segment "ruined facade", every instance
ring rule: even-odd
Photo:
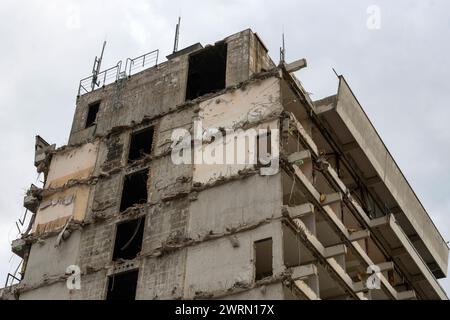
[[[250,30],[245,30],[205,48],[197,44],[168,56],[166,61],[133,74],[131,68],[119,73],[112,83],[79,94],[68,145],[57,149],[40,138],[36,138],[36,167],[45,175],[45,184],[40,188],[33,186],[25,198],[25,207],[34,213],[29,229],[12,244],[13,251],[23,259],[20,283],[3,289],[1,293],[4,299],[352,299],[448,299],[436,279],[447,276],[448,247],[362,109],[344,78],[340,75],[337,95],[313,102],[292,73],[306,65],[304,60],[274,65],[262,41]],[[255,143],[247,142],[237,151],[247,156],[261,153],[259,149],[263,144],[275,169],[271,171],[266,163],[211,164],[198,162],[176,164],[173,160],[174,147],[173,132],[179,130],[190,133],[189,146],[199,141],[194,133],[196,121],[201,121],[203,128],[216,128],[221,132],[239,130],[245,134],[257,129],[273,133],[264,137],[248,135]],[[200,148],[203,152],[212,145],[225,146],[235,139],[201,140]]]

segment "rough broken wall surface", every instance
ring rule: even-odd
[[[104,88],[82,96],[78,99],[71,132],[69,144],[81,143],[95,135],[106,135],[113,127],[128,126],[133,123],[140,123],[144,117],[152,118],[168,112],[172,108],[183,103],[184,99],[188,62],[187,56],[180,56],[137,74],[129,79],[124,79],[115,84],[108,85]],[[89,104],[101,101],[100,107],[97,117],[96,125],[85,129],[86,118]]]
[[[268,55],[268,51],[262,41],[257,34],[251,32],[250,37],[250,46],[249,51],[250,49],[249,60],[249,66],[250,74],[255,74],[260,72],[269,70],[275,67],[275,65]]]
[[[204,160],[211,154],[207,150],[218,149],[224,145],[226,149],[222,148],[224,155],[221,159],[213,159],[219,162],[215,164],[208,163],[194,164],[194,182],[209,183],[220,178],[225,178],[233,175],[237,175],[240,170],[250,169],[254,166],[246,160],[255,155],[255,145],[244,141],[246,136],[255,143],[257,139],[251,138],[262,129],[279,129],[278,117],[282,110],[280,98],[280,82],[278,78],[273,77],[255,83],[250,86],[227,92],[220,96],[200,103],[199,119],[205,131],[208,128],[222,129],[230,131],[243,130],[242,135],[230,134],[224,139],[218,139],[201,147],[201,151],[206,154]],[[240,154],[241,162],[236,155],[231,160],[231,154],[236,148],[245,149],[245,154]],[[242,146],[236,145],[242,142]],[[269,121],[274,118],[278,119]]]
[[[56,217],[64,219],[51,228],[58,233],[71,216],[85,224],[57,245],[57,235],[45,234],[50,230],[42,229],[45,237],[32,245],[26,275],[21,287],[21,299],[105,299],[108,277],[132,270],[139,269],[136,299],[175,298],[196,295],[187,285],[186,272],[194,278],[200,275],[189,254],[194,255],[202,245],[223,247],[223,254],[238,255],[246,276],[246,282],[253,281],[253,241],[272,235],[279,247],[281,230],[276,220],[280,215],[281,176],[261,177],[256,174],[241,176],[236,172],[236,181],[197,190],[193,189],[194,165],[174,165],[170,158],[172,130],[183,128],[192,133],[194,120],[201,114],[207,124],[230,127],[279,128],[278,113],[281,109],[278,78],[255,80],[244,87],[207,97],[199,98],[199,102],[184,103],[188,66],[188,55],[182,55],[131,77],[84,95],[78,98],[68,148],[56,151],[53,155],[46,187],[57,188],[43,198],[48,206],[39,212],[37,221],[46,223]],[[247,80],[252,75],[272,66],[265,50],[250,29],[223,39],[227,44],[226,86],[230,87]],[[117,225],[144,216],[145,222],[141,253],[136,259],[123,263],[111,261]],[[149,169],[147,185],[148,203],[119,213],[123,182],[126,175],[144,169]],[[150,127],[154,128],[152,154],[134,163],[128,163],[131,133]],[[82,291],[66,289],[65,269],[72,264],[80,266],[82,273]],[[95,124],[85,129],[89,105],[101,101]],[[240,249],[222,245],[229,242],[235,231],[246,239]],[[221,281],[205,286],[199,283],[195,290],[203,291],[229,289]],[[227,282],[231,286],[242,279],[230,273]],[[46,260],[51,259],[55,254],[58,258],[52,267],[48,269]],[[281,258],[276,256],[273,262],[279,272]],[[225,115],[229,112],[240,119],[236,123]],[[71,180],[89,182],[85,184],[66,185]],[[218,239],[208,239],[212,232],[218,234]],[[271,295],[281,298],[282,289]],[[249,290],[247,296],[261,295],[260,290],[253,294]],[[73,192],[77,195],[71,202],[67,199]],[[264,223],[263,231],[255,229]],[[45,210],[48,210],[47,219],[43,219]],[[246,195],[248,189],[254,190],[250,195]],[[215,179],[207,179],[214,184]]]
[[[182,297],[185,293],[184,272],[189,249],[183,247],[183,239],[201,240],[211,232],[220,234],[225,233],[227,229],[255,225],[280,215],[281,195],[280,176],[266,177],[254,176],[201,191],[192,200],[185,196],[178,199],[177,195],[190,194],[193,175],[193,165],[174,165],[167,153],[171,144],[170,135],[174,128],[183,128],[191,131],[193,120],[198,117],[193,108],[188,109],[162,117],[156,126],[154,158],[149,164],[150,174],[148,187],[149,199],[148,205],[130,213],[131,217],[146,216],[142,253],[139,259],[139,277],[137,298],[169,298]],[[115,168],[111,167],[111,173],[97,182],[93,197],[92,218],[99,217],[106,220],[84,228],[81,258],[82,270],[102,270],[112,268],[111,255],[116,224],[129,218],[125,215],[117,215],[120,203],[121,184],[127,170],[114,170],[126,164],[127,147],[131,129],[114,136],[114,143],[101,143],[99,154],[99,167],[103,169],[108,160],[109,148],[124,150]],[[253,100],[246,100],[238,96],[248,96],[259,97],[255,106],[260,102],[268,107],[263,109],[267,114],[256,113],[250,124],[246,118],[246,125],[254,125],[281,108],[277,97],[278,79],[274,78],[253,84],[243,91],[238,89],[234,93],[225,93],[207,101],[205,105],[217,106],[221,111],[222,106],[214,101],[228,100],[230,94],[242,103],[242,117],[247,115],[246,104]],[[168,240],[181,241],[175,245],[181,247],[174,252],[160,257],[153,257]],[[228,119],[216,115],[215,125],[223,125]],[[273,128],[278,128],[278,121],[273,121],[262,125],[266,127],[272,123]],[[250,268],[250,255],[246,262],[246,268]],[[254,91],[262,91],[267,94],[256,95]],[[229,278],[230,282],[237,282],[238,278]],[[125,147],[118,146],[118,141],[122,141]],[[106,286],[106,277],[101,285]],[[255,191],[249,195],[249,188]],[[206,115],[205,120],[212,122]],[[229,200],[235,198],[231,204]]]
[[[96,163],[98,148],[98,142],[92,142],[81,146],[78,148],[70,148],[67,150],[63,150],[57,154],[54,155],[51,162],[45,188],[55,188],[62,187],[71,180],[79,180],[89,178],[92,174]]]
[[[98,143],[94,142],[85,144],[78,148],[69,148],[56,153],[52,157],[41,203],[38,209],[32,231],[38,234],[52,231],[62,227],[70,220],[83,221],[88,206],[90,190],[90,186],[85,182],[90,179],[94,172],[98,151]]]
[[[188,68],[189,68],[188,55],[181,55],[135,75],[128,79],[124,79],[88,94],[83,95],[78,98],[68,145],[82,143],[96,135],[106,135],[113,127],[128,126],[133,123],[140,123],[144,117],[153,118],[174,110],[176,106],[184,104]],[[248,29],[224,39],[227,45],[226,87],[233,86],[247,80],[253,74],[249,69],[250,40],[254,37],[252,31]],[[97,116],[96,126],[85,128],[89,104],[101,101],[100,109]]]
[[[231,289],[237,285],[244,286],[250,286],[254,281],[255,276],[254,263],[254,242],[268,238],[272,238],[274,251],[273,260],[273,274],[280,274],[284,269],[282,254],[282,240],[281,225],[279,221],[278,223],[272,223],[236,235],[239,246],[234,247],[231,241],[225,237],[215,240],[203,243],[188,249],[186,272],[185,297],[192,298],[201,293],[224,295]]]
[[[80,264],[80,245],[81,231],[74,231],[68,239],[59,245],[58,246],[56,237],[52,237],[41,240],[31,247],[30,253],[27,265],[27,270],[24,278],[21,283],[21,286],[25,286],[27,289],[40,287],[43,282],[61,281],[60,277],[64,275],[67,267]],[[64,286],[65,288],[65,282],[63,282]],[[44,299],[46,296],[42,296]]]

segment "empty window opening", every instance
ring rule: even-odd
[[[271,133],[272,132],[268,131],[266,133],[258,135],[257,138],[256,144],[257,152],[257,163],[262,166],[270,166],[271,162]]]
[[[136,132],[131,135],[130,147],[128,159],[129,162],[137,160],[142,158],[150,154],[152,149],[154,129],[153,126],[142,131]]]
[[[113,255],[113,261],[117,261],[118,259],[131,260],[135,258],[141,252],[145,219],[142,216],[142,218],[119,224],[117,227]]]
[[[108,277],[108,283],[107,300],[135,300],[137,286],[138,276],[138,270],[128,272]]]
[[[255,253],[255,282],[262,279],[273,275],[272,260],[273,260],[272,253],[272,237],[267,239],[261,240],[254,243]]]
[[[97,103],[90,104],[88,107],[88,113],[85,128],[91,127],[92,126],[96,123],[98,111],[99,111],[100,103],[101,102],[95,102]]]
[[[189,58],[189,67],[186,94],[186,100],[191,100],[208,93],[219,91],[225,88],[227,53],[227,44],[223,42],[202,50],[197,53],[193,53]]]
[[[132,206],[136,204],[143,204],[147,202],[147,198],[148,196],[147,192],[148,170],[144,170],[126,176],[124,182],[121,201],[120,210],[121,212]]]

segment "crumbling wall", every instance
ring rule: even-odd
[[[184,276],[186,260],[186,249],[183,249],[164,256],[155,258],[151,257],[145,259],[143,266],[140,270],[142,276],[138,286],[136,298],[145,300],[150,299],[178,299],[183,297],[183,292]]]
[[[207,296],[215,293],[226,292],[235,287],[251,286],[254,281],[254,242],[260,240],[271,237],[273,241],[273,275],[279,274],[284,271],[282,252],[282,235],[280,222],[276,222],[262,226],[256,229],[243,232],[238,235],[238,246],[234,245],[229,236],[210,241],[188,248],[186,268],[185,291],[185,297],[190,298],[198,296]]]
[[[107,280],[107,269],[103,269],[93,273],[84,273],[82,277],[81,286],[81,299],[86,300],[105,300],[106,296]]]
[[[269,284],[248,290],[243,291],[241,292],[233,293],[218,298],[224,300],[240,300],[244,301],[249,300],[283,300],[287,298],[292,298],[292,295],[286,289],[282,282],[276,282],[278,283]]]
[[[223,184],[203,191],[198,194],[196,201],[191,202],[189,209],[189,237],[193,239],[203,238],[207,235],[225,233],[229,230],[236,230],[247,227],[253,226],[255,227],[267,220],[277,218],[281,216],[282,197],[281,196],[281,173],[273,176],[267,176],[263,177],[256,175]]]
[[[61,281],[59,282],[53,283],[46,286],[39,287],[29,291],[24,292],[20,294],[20,300],[76,300],[80,299],[80,292],[75,290],[68,290],[65,281]]]
[[[249,67],[250,75],[256,74],[263,71],[267,71],[275,67],[275,65],[268,54],[268,50],[262,41],[256,33],[251,33],[250,37],[250,41],[249,52],[250,50],[249,59]]]
[[[143,241],[143,250],[146,254],[156,254],[165,253],[183,246],[187,239],[186,234],[188,214],[189,199],[185,198],[177,199],[154,206],[149,209],[146,221],[146,230]],[[158,250],[160,252],[155,253],[154,250]]]
[[[165,113],[184,102],[184,98],[188,65],[188,55],[183,55],[170,60],[135,75],[128,79],[123,79],[118,82],[84,95],[78,99],[69,141],[69,145],[79,143],[91,138],[95,135],[103,135],[113,128],[141,122],[144,117],[151,118]],[[97,118],[96,125],[85,129],[86,118],[89,104],[99,101],[101,102]]]
[[[85,185],[80,185],[80,186],[69,188],[51,195],[43,197],[42,201],[38,210],[32,232],[36,234],[41,234],[60,229],[70,221],[72,220],[80,222],[84,220],[88,204],[90,189],[90,187]]]
[[[204,158],[194,165],[193,181],[200,183],[209,183],[220,178],[236,175],[240,171],[253,168],[255,161],[251,162],[250,158],[256,159],[256,136],[260,129],[279,129],[278,117],[282,109],[280,98],[280,82],[278,78],[271,77],[233,91],[227,92],[212,99],[207,100],[199,104],[200,109],[198,118],[204,130],[213,128],[227,133],[226,137],[209,142],[204,142],[200,150]],[[205,161],[212,149],[223,150],[223,157],[216,159],[218,163],[214,164]],[[233,159],[228,159],[227,155],[229,150],[233,150],[235,154],[239,148],[239,157],[243,158],[239,161],[236,153]],[[234,145],[241,142],[245,144],[240,146]],[[245,151],[242,155],[242,147],[245,147]],[[249,139],[246,143],[244,139]]]
[[[249,59],[250,41],[254,36],[249,29],[224,39],[228,46],[226,80],[228,89],[200,97],[193,101],[184,102],[189,55],[181,55],[148,70],[78,98],[69,145],[53,152],[41,205],[37,214],[35,230],[41,231],[42,237],[34,238],[27,275],[23,284],[33,286],[20,292],[25,299],[40,297],[52,299],[56,294],[63,299],[105,299],[108,285],[108,278],[130,270],[139,269],[136,298],[183,298],[187,292],[185,281],[187,261],[191,249],[195,257],[198,251],[192,248],[210,247],[213,242],[223,243],[247,233],[243,240],[256,238],[268,233],[277,236],[270,223],[278,224],[281,188],[280,176],[260,177],[257,170],[250,172],[236,172],[226,177],[236,181],[232,186],[255,191],[249,198],[236,199],[235,212],[231,212],[228,205],[233,193],[227,185],[220,186],[224,175],[217,179],[209,179],[211,186],[193,182],[194,168],[193,164],[175,165],[171,160],[172,134],[175,129],[184,129],[193,135],[193,120],[202,119],[205,125],[231,129],[267,127],[278,128],[280,105],[278,78],[270,74],[250,80]],[[145,222],[141,252],[132,260],[112,259],[117,225],[144,216]],[[120,212],[121,195],[126,175],[148,168],[147,201]],[[129,161],[130,137],[133,133],[150,126],[154,129],[152,152],[141,159]],[[66,288],[64,270],[71,264],[80,266],[82,274],[82,291],[74,293]],[[94,125],[85,128],[89,105],[101,101]],[[69,219],[80,229],[61,240],[57,231],[69,225]],[[236,249],[245,262],[244,270],[250,271],[252,255],[248,249]],[[215,202],[210,196],[220,199],[216,219],[211,219],[210,205]],[[61,257],[50,270],[44,261],[54,256]],[[199,290],[216,290],[222,287],[204,287]],[[217,240],[210,238],[212,232],[217,232]],[[263,68],[264,62],[257,62],[258,68]],[[277,273],[283,268],[274,264]],[[230,220],[218,218],[221,213]],[[59,241],[59,247],[54,247],[54,241]],[[255,51],[264,51],[256,45]],[[277,252],[276,261],[282,261]],[[282,243],[278,238],[273,245]],[[46,294],[45,289],[55,290]]]
[[[120,205],[120,192],[122,185],[123,176],[119,173],[100,179],[97,183],[93,191],[93,201],[92,206],[90,212],[87,216],[87,218],[92,219],[100,219],[112,216],[117,213],[118,209]]]
[[[111,264],[112,250],[114,242],[115,221],[106,221],[108,222],[94,224],[84,227],[80,247],[80,267],[83,272],[92,272],[104,269],[106,266]]]
[[[32,229],[33,233],[40,234],[53,231],[63,227],[68,221],[72,220],[80,222],[84,219],[89,201],[90,191],[90,179],[96,164],[98,149],[98,142],[83,144],[82,146],[59,150],[53,154],[44,188],[41,194],[42,198],[36,216]]]
[[[189,64],[188,59],[190,54],[184,54],[171,59],[126,79],[122,79],[117,82],[89,93],[85,94],[78,98],[68,145],[84,142],[96,135],[103,135],[113,128],[141,122],[144,117],[152,118],[174,110],[185,102],[185,94]],[[224,39],[227,44],[226,86],[230,87],[241,83],[247,80],[254,74],[264,70],[269,70],[274,65],[262,44],[249,28]],[[97,116],[96,125],[85,128],[89,105],[101,101],[99,112]],[[250,55],[255,63],[250,69]]]
[[[39,240],[31,246],[29,257],[27,263],[27,269],[24,277],[17,287],[18,292],[20,292],[20,299],[26,300],[29,299],[71,299],[77,297],[76,293],[69,290],[66,285],[66,271],[69,266],[78,265],[80,264],[79,260],[81,232],[80,230],[72,230],[65,234],[62,238],[56,237],[52,237]]]
[[[62,150],[53,155],[50,165],[45,188],[57,188],[62,187],[71,180],[81,180],[90,177],[94,170],[96,162],[98,149],[98,142],[92,142],[73,148],[69,148],[66,150]]]
[[[248,29],[230,36],[225,39],[228,48],[227,57],[226,80],[226,85],[229,86],[236,85],[248,79],[250,74],[249,69],[249,43],[252,31]]]

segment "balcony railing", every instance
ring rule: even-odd
[[[132,58],[127,58],[124,70],[122,70],[123,61],[120,61],[114,66],[98,73],[85,78],[80,81],[78,92],[78,97],[82,95],[103,87],[119,80],[120,78],[133,75],[144,70],[157,65],[159,56],[159,50],[154,50],[138,57],[131,59]]]

